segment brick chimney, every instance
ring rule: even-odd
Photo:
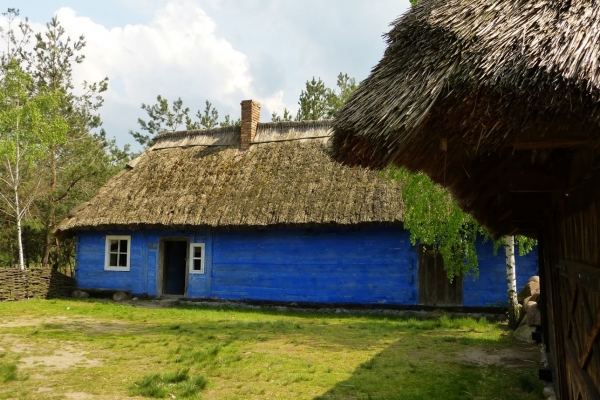
[[[241,137],[240,146],[241,150],[247,150],[254,139],[256,132],[258,123],[260,119],[260,104],[252,100],[243,100],[241,103]]]

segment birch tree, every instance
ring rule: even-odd
[[[506,236],[505,239],[506,271],[507,292],[508,300],[509,328],[516,329],[519,323],[520,315],[517,298],[516,274],[515,259],[514,240],[514,236]]]
[[[33,78],[24,72],[16,59],[12,59],[2,67],[0,78],[0,158],[2,165],[0,172],[0,184],[4,187],[0,191],[0,198],[5,206],[0,210],[16,222],[19,263],[21,269],[25,268],[22,234],[22,223],[36,196],[40,181],[27,179],[35,174],[33,170],[46,155],[49,148],[64,140],[68,126],[65,120],[56,112],[61,100],[60,92],[45,90],[35,92],[33,88]]]

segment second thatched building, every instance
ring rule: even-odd
[[[506,302],[503,257],[493,256],[491,244],[479,248],[480,280],[456,279],[450,284],[445,276],[440,257],[411,245],[408,232],[402,228],[401,185],[381,173],[362,168],[342,166],[329,159],[330,121],[259,123],[260,105],[252,101],[243,101],[241,126],[199,131],[165,133],[156,138],[155,144],[113,178],[88,202],[75,209],[56,229],[58,236],[77,236],[76,275],[79,286],[85,288],[124,290],[156,296],[171,295],[206,298],[335,303],[458,306],[482,306]],[[518,260],[521,283],[537,272],[537,260],[534,255]]]

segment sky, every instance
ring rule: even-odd
[[[222,116],[229,113],[234,120],[240,117],[240,100],[253,99],[261,103],[261,121],[270,121],[272,112],[283,113],[284,107],[296,113],[298,98],[307,81],[314,77],[322,79],[328,87],[334,87],[337,75],[342,72],[361,81],[367,77],[371,69],[381,58],[385,49],[383,34],[389,31],[389,24],[407,10],[410,5],[407,0],[103,0],[21,0],[1,8],[19,8],[21,18],[27,17],[33,29],[39,31],[55,14],[71,38],[86,36],[85,61],[74,68],[74,84],[80,88],[83,81],[94,82],[109,77],[109,90],[103,94],[105,101],[100,113],[107,136],[116,138],[120,145],[130,142],[135,150],[139,149],[128,132],[139,129],[138,118],[148,119],[140,104],[154,104],[158,95],[174,100],[180,97],[193,115],[209,100]]]

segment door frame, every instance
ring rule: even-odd
[[[451,285],[443,268],[443,259],[441,265],[443,273],[443,278],[446,290],[450,289],[455,284],[455,294],[460,295],[460,301],[456,304],[444,303],[440,304],[437,291],[437,271],[435,271],[438,267],[437,260],[439,257],[441,260],[441,254],[432,250],[431,246],[420,244],[417,247],[418,254],[417,259],[418,271],[417,269],[418,281],[418,296],[417,303],[418,305],[439,307],[464,307],[464,274],[460,274],[454,277],[454,281]],[[427,252],[432,252],[435,258],[434,257],[434,289],[436,293],[436,304],[431,304],[425,293],[422,292],[422,288],[424,291],[432,282],[427,280],[428,274],[426,268],[430,268],[433,266],[426,266],[424,262],[425,254]]]
[[[190,243],[190,238],[186,237],[160,237],[159,240],[158,259],[157,268],[158,268],[157,275],[157,293],[159,297],[170,296],[178,296],[176,295],[166,295],[164,292],[164,283],[165,275],[164,271],[165,265],[164,259],[166,255],[165,250],[165,242],[170,241],[175,241],[186,242],[185,259],[185,281],[183,297],[188,297],[188,283],[189,267],[188,262]]]

